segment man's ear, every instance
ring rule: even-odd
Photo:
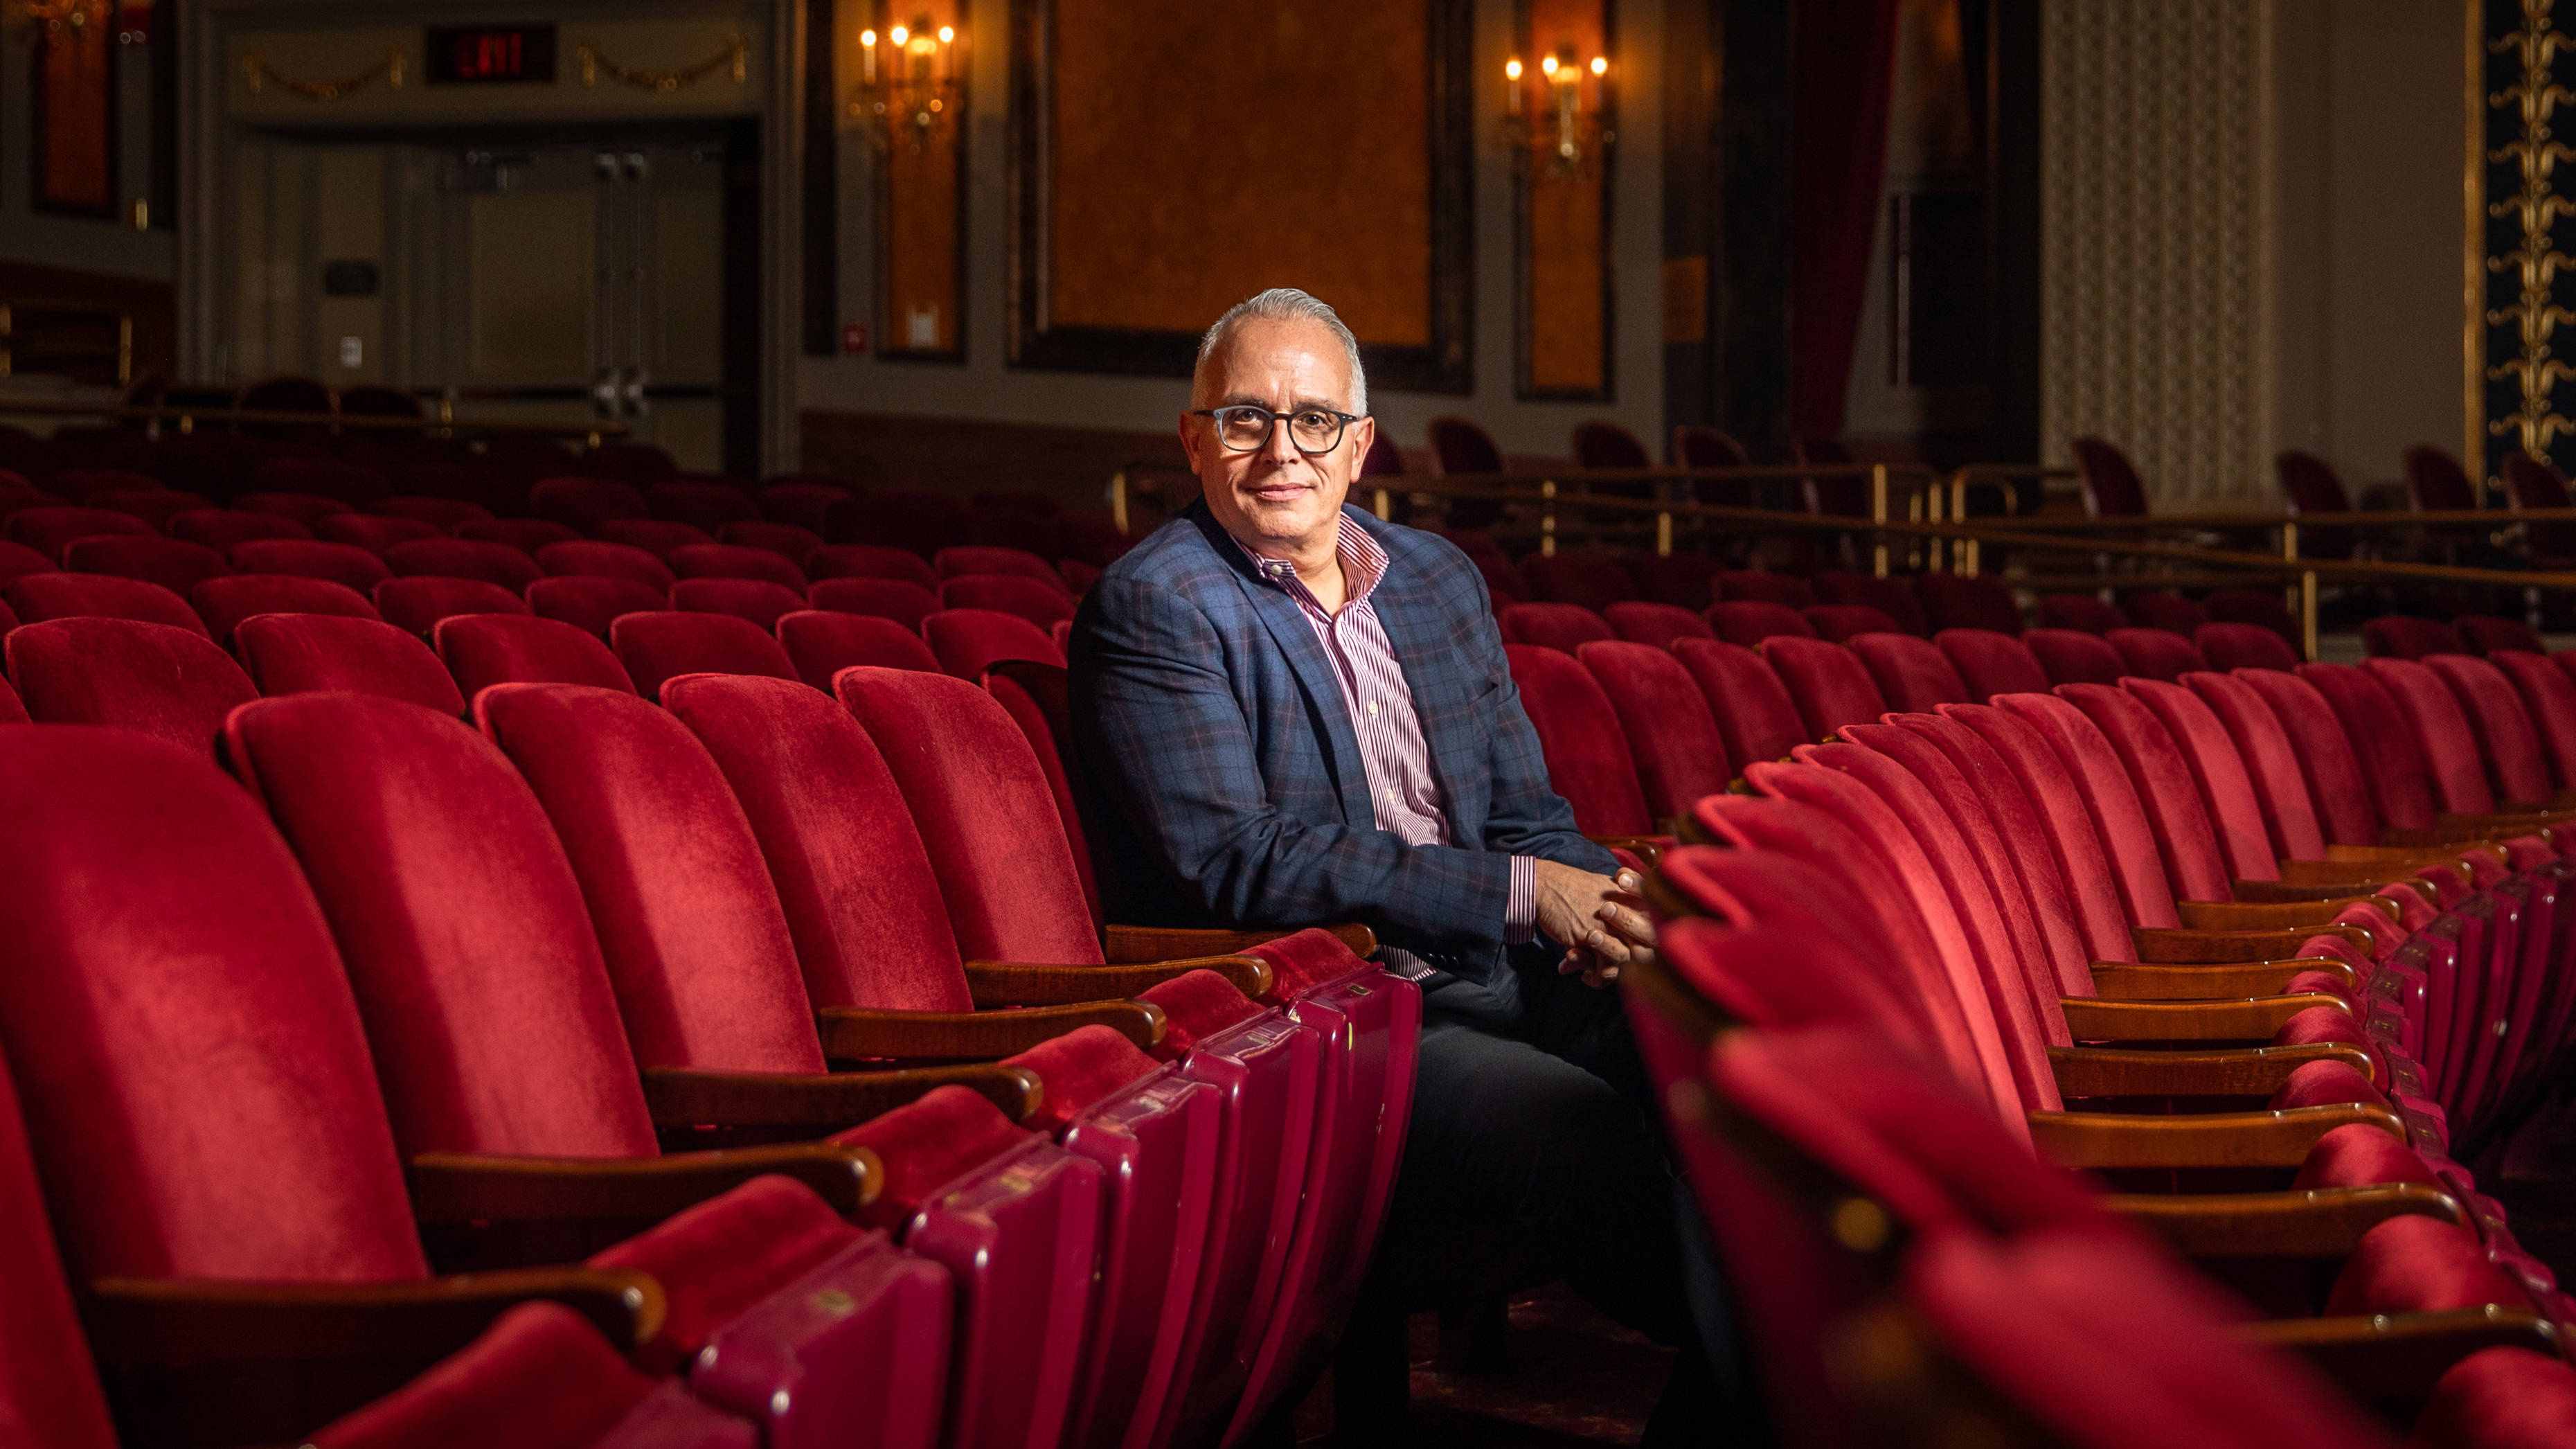
[[[1353,478],[1358,479],[1360,466],[1364,465],[1369,453],[1373,447],[1376,431],[1376,421],[1373,415],[1364,415],[1351,426],[1355,448]]]
[[[1192,413],[1185,410],[1178,417],[1178,434],[1191,470],[1195,474],[1199,469],[1201,460],[1199,454],[1201,440],[1198,429],[1194,425],[1195,419]]]

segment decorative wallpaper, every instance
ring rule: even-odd
[[[2470,38],[2468,81],[2483,143],[2469,161],[2470,435],[2477,446],[2467,463],[2490,482],[2498,477],[2503,458],[2519,450],[2550,458],[2563,470],[2576,463],[2575,369],[2556,355],[2570,340],[2556,337],[2561,324],[2576,324],[2576,258],[2563,251],[2576,207],[2556,171],[2561,162],[2576,161],[2576,151],[2554,136],[2555,127],[2576,120],[2576,39],[2561,25],[2576,25],[2576,13],[2559,14],[2554,0],[2469,0],[2478,29]]]

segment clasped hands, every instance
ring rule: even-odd
[[[1617,979],[1621,965],[1652,957],[1656,929],[1644,909],[1641,879],[1635,871],[1623,867],[1609,877],[1541,858],[1534,862],[1538,928],[1549,938],[1565,945],[1568,951],[1558,967],[1560,974],[1580,974],[1587,985],[1598,989]]]

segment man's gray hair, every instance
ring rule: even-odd
[[[1351,411],[1362,416],[1368,413],[1367,384],[1356,338],[1330,305],[1300,289],[1280,286],[1263,291],[1229,309],[1205,332],[1197,356],[1196,371],[1203,371],[1207,361],[1232,327],[1242,320],[1309,321],[1324,325],[1335,335],[1345,351],[1351,377]]]

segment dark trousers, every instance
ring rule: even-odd
[[[1646,1443],[1756,1443],[1766,1439],[1728,1304],[1687,1189],[1675,1176],[1659,1112],[1616,988],[1596,989],[1554,970],[1562,951],[1543,942],[1511,952],[1512,970],[1486,985],[1440,976],[1426,983],[1418,1074],[1401,1172],[1356,1320],[1385,1322],[1493,1264],[1458,1261],[1462,1255],[1524,1254],[1523,1281],[1564,1277],[1597,1311],[1680,1353],[1671,1383],[1647,1428]]]

